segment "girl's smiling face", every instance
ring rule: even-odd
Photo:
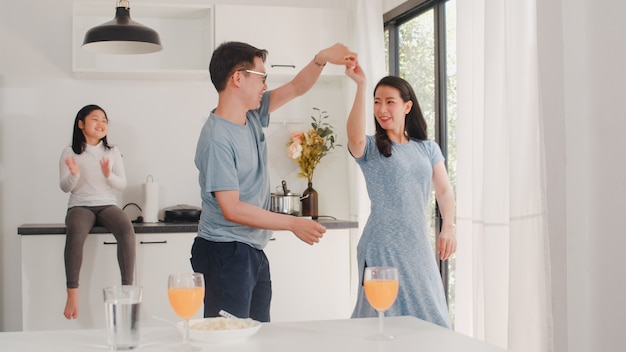
[[[85,137],[86,143],[90,145],[97,145],[100,141],[103,138],[107,135],[108,127],[108,120],[104,112],[100,110],[94,110],[85,117],[84,121],[79,121],[78,126],[82,131]]]
[[[383,129],[390,131],[401,131],[403,134],[405,123],[405,119],[406,115],[410,110],[412,106],[412,101],[403,102],[398,89],[389,86],[381,85],[376,90],[374,96],[374,114],[376,119]]]

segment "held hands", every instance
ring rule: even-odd
[[[322,66],[329,62],[333,64],[340,65],[344,65],[348,68],[351,68],[357,65],[357,54],[350,51],[344,44],[338,43],[332,46],[322,50],[318,53],[315,59],[317,64]]]
[[[352,67],[346,67],[345,74],[357,83],[357,85],[364,84],[365,84],[366,80],[366,77],[364,72],[361,66],[357,63]]]
[[[454,229],[452,225],[443,225],[439,237],[437,245],[438,252],[441,260],[445,260],[449,258],[456,250],[457,243],[455,234]]]

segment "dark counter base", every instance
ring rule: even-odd
[[[198,223],[170,223],[161,222],[157,223],[138,223],[134,224],[135,233],[190,233],[198,231]],[[24,224],[18,227],[18,235],[39,235],[62,234],[66,234],[66,228],[64,224],[60,223],[53,223],[49,224]],[[357,228],[359,224],[355,221],[327,219],[321,218],[317,220],[328,229],[340,229]],[[111,233],[105,227],[95,227],[89,232],[94,234]]]

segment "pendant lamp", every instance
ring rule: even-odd
[[[125,0],[117,0],[116,14],[114,19],[88,30],[85,35],[82,47],[87,50],[95,53],[108,54],[140,54],[157,52],[163,50],[158,33],[152,29],[141,24],[135,21],[130,18],[130,12],[129,1]]]

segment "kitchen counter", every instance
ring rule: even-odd
[[[116,253],[116,241],[111,233],[97,226],[85,240],[81,279],[80,319],[67,320],[59,311],[59,306],[50,302],[65,302],[65,269],[63,257],[66,237],[66,228],[64,224],[41,224],[22,224],[18,230],[21,244],[22,300],[22,327],[25,331],[46,330],[69,330],[91,328],[100,328],[104,326],[104,311],[102,307],[102,288],[110,285],[119,284],[120,277]],[[273,321],[318,320],[344,318],[349,317],[352,309],[351,293],[355,291],[351,283],[356,282],[351,275],[353,233],[350,229],[358,223],[324,218],[319,221],[329,229],[323,240],[313,246],[307,245],[289,231],[275,231],[271,240],[263,250],[272,265],[272,299],[271,314]],[[136,252],[135,273],[136,283],[145,289],[141,310],[143,324],[149,326],[159,324],[152,316],[173,320],[177,319],[167,300],[167,290],[163,289],[168,273],[191,271],[190,251],[197,236],[198,223],[147,223],[134,225],[136,233]],[[0,352],[4,350],[0,343]]]
[[[198,231],[198,222],[189,223],[177,222],[170,223],[160,222],[158,223],[133,223],[134,227],[135,233],[194,233]],[[23,235],[39,235],[62,234],[66,234],[66,226],[62,223],[43,223],[39,224],[23,224],[18,227],[18,234]],[[316,220],[328,229],[346,229],[358,227],[358,222],[347,220],[340,220],[329,218],[320,218]],[[111,233],[106,228],[96,226],[91,229],[90,233],[96,234]]]

